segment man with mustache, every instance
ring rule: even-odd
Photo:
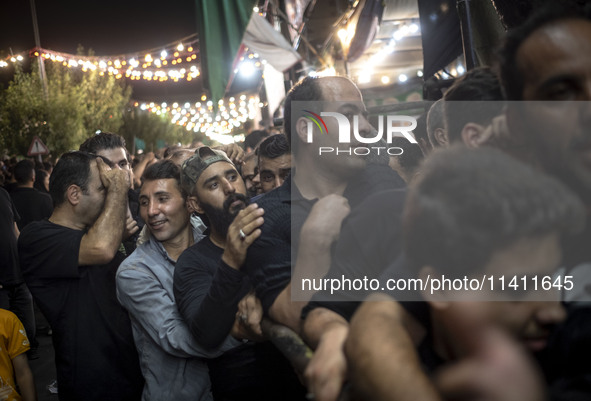
[[[208,225],[207,237],[184,252],[179,259],[175,270],[174,283],[175,296],[179,310],[199,344],[207,348],[218,347],[218,338],[226,338],[230,333],[233,337],[261,339],[260,323],[262,312],[260,304],[253,295],[249,296],[251,285],[247,277],[241,270],[249,247],[260,235],[264,211],[255,204],[249,205],[244,183],[234,164],[221,152],[202,146],[194,155],[183,163],[182,184],[188,195],[188,205],[205,219]],[[303,390],[287,362],[270,343],[254,343],[245,341],[242,345],[209,362],[209,367],[213,393],[216,399],[230,400],[234,399],[247,400],[303,399]]]
[[[203,238],[201,225],[190,223],[190,213],[186,203],[186,195],[180,185],[180,168],[172,160],[163,160],[147,166],[142,177],[143,182],[139,195],[140,214],[146,225],[148,233],[146,240],[121,264],[116,276],[118,301],[128,310],[131,318],[134,338],[140,357],[140,363],[145,382],[141,400],[173,399],[178,400],[211,400],[210,383],[205,358],[218,356],[225,350],[240,344],[236,341],[222,345],[220,350],[204,350],[193,338],[186,324],[179,314],[173,295],[173,275],[177,259],[186,248]]]

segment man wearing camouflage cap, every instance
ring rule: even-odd
[[[197,149],[194,155],[183,163],[182,182],[184,190],[188,193],[188,205],[205,219],[208,225],[207,237],[187,249],[180,257],[176,265],[174,277],[174,292],[178,308],[197,342],[206,349],[214,349],[219,346],[219,341],[230,336],[242,339],[261,339],[260,321],[262,317],[262,308],[254,296],[249,294],[251,287],[249,279],[241,270],[248,248],[260,234],[264,211],[255,204],[249,205],[244,182],[233,163],[222,152],[205,147]],[[215,399],[254,399],[261,400],[288,399],[294,395],[294,399],[302,399],[303,391],[291,369],[271,343],[245,343],[217,359],[208,361],[213,394]]]

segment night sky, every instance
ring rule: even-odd
[[[97,55],[106,55],[133,52],[160,46],[197,32],[194,0],[155,1],[151,0],[53,0],[36,0],[37,15],[42,47],[75,54],[78,44],[94,49]],[[35,45],[29,0],[2,0],[0,30],[0,50],[7,51],[9,46],[16,52],[28,49]]]
[[[86,49],[93,49],[97,56],[137,52],[165,45],[197,32],[197,22],[195,11],[194,0],[155,1],[150,0],[36,0],[37,16],[40,34],[41,46],[46,49],[75,54],[79,44]],[[10,46],[15,54],[35,47],[30,5],[30,0],[2,0],[0,11],[0,56],[4,57],[10,54]],[[138,83],[134,81],[134,98],[142,100],[176,98],[180,100],[200,95],[201,91],[199,82],[185,83]],[[9,71],[0,71],[4,82]]]

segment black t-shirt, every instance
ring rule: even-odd
[[[250,291],[250,282],[244,274],[233,269],[221,261],[223,250],[211,242],[210,238],[206,237],[183,252],[175,265],[174,284],[175,299],[180,312],[200,345],[213,347],[222,342],[228,335],[233,325],[238,303]],[[213,394],[216,401],[243,400],[303,400],[305,392],[288,362],[270,342],[258,343],[248,342],[233,349],[214,359],[208,361]]]
[[[192,334],[200,345],[207,348],[214,348],[220,345],[228,335],[234,323],[238,302],[250,291],[250,283],[247,277],[241,272],[231,268],[221,260],[223,250],[212,243],[209,236],[183,251],[176,264],[174,274],[174,293],[177,306],[181,314],[186,321]]]
[[[4,286],[15,285],[22,283],[23,279],[19,267],[17,245],[17,240],[14,231],[14,222],[19,220],[19,215],[9,195],[4,189],[0,188],[0,284]]]
[[[343,222],[339,240],[334,250],[330,269],[326,275],[328,279],[339,279],[343,277],[350,280],[362,279],[366,276],[368,280],[377,279],[382,280],[382,274],[389,265],[400,256],[402,243],[401,218],[406,195],[406,191],[402,189],[395,189],[376,193],[369,197],[357,207],[353,209]],[[312,310],[318,307],[327,308],[339,314],[348,321],[362,301],[373,291],[361,291],[339,290],[332,293],[328,291],[320,291],[315,294],[310,302],[303,310],[303,319]]]
[[[23,276],[36,302],[52,327],[60,400],[140,400],[143,387],[143,380],[132,335],[130,321],[126,311],[121,307],[116,298],[115,272],[123,258],[119,252],[110,263],[103,265],[79,266],[78,261],[81,240],[85,232],[58,225],[45,220],[32,223],[25,227],[18,241],[19,254]]]
[[[53,209],[51,197],[47,194],[41,192],[34,188],[22,187],[16,187],[10,194],[14,204],[19,213],[21,220],[17,222],[19,230],[21,230],[31,222],[45,219],[51,216]]]
[[[292,182],[290,176],[281,186],[264,195],[257,203],[261,207],[265,210],[264,223],[261,228],[262,234],[249,248],[244,269],[255,285],[256,292],[261,301],[266,314],[276,298],[291,280],[291,274],[292,262],[297,254],[299,245],[299,238],[302,227],[317,200],[304,198]],[[403,180],[391,169],[387,166],[370,164],[362,171],[350,180],[343,194],[353,211],[367,198],[374,194],[394,189],[402,189],[405,185]],[[392,213],[397,217],[395,207],[390,207],[385,210],[393,209]],[[379,214],[379,211],[372,210],[370,212]]]

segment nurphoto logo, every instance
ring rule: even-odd
[[[314,127],[316,126],[322,135],[328,134],[328,129],[324,118],[335,118],[338,128],[338,142],[341,144],[351,144],[352,140],[351,131],[354,137],[354,142],[360,144],[375,144],[379,142],[383,143],[382,138],[387,144],[392,144],[392,138],[397,136],[406,138],[411,143],[417,143],[412,132],[417,126],[417,122],[415,118],[410,116],[392,115],[378,115],[378,129],[371,132],[370,135],[361,135],[359,131],[359,115],[354,115],[352,121],[346,116],[337,112],[320,112],[320,115],[309,110],[303,110],[304,116],[307,120],[307,130],[306,143],[314,143]],[[383,150],[393,157],[403,153],[403,149],[399,147],[394,147],[376,146],[370,147],[358,146],[341,148],[324,146],[319,148],[319,155],[326,153],[334,153],[338,154],[342,153],[360,155],[367,155],[374,150],[379,154]]]

